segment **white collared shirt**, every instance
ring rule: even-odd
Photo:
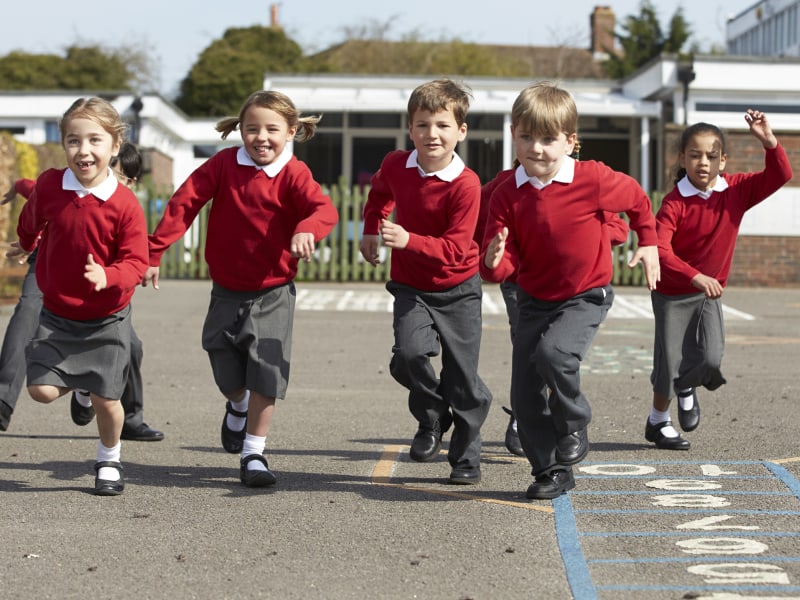
[[[268,165],[258,165],[247,152],[243,145],[239,147],[237,153],[237,163],[244,166],[250,166],[263,170],[268,177],[273,178],[278,175],[282,168],[291,160],[293,153],[287,143],[280,155]]]
[[[572,157],[566,156],[559,170],[553,178],[548,182],[544,183],[535,176],[529,177],[522,165],[518,166],[515,172],[515,181],[518,188],[526,183],[530,183],[534,187],[539,190],[554,182],[566,183],[569,184],[574,180],[575,168],[575,161]]]
[[[451,162],[445,168],[435,172],[427,173],[421,168],[418,162],[418,152],[415,148],[409,155],[406,164],[406,168],[416,168],[422,177],[430,177],[435,176],[444,181],[451,182],[455,180],[463,171],[465,167],[463,160],[455,153]]]
[[[89,189],[85,188],[79,181],[71,169],[65,169],[62,179],[62,190],[74,191],[82,198],[90,194],[105,202],[113,195],[119,184],[110,166],[108,169],[108,177],[101,183],[93,188]]]
[[[679,192],[682,197],[689,197],[697,195],[706,200],[710,197],[713,192],[721,192],[725,190],[729,187],[727,181],[722,177],[718,175],[714,186],[710,189],[705,191],[701,191],[692,184],[687,175],[686,175],[678,182],[677,187]]]

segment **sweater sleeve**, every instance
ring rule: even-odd
[[[519,257],[513,225],[512,205],[506,201],[506,197],[500,192],[493,194],[487,217],[484,238],[481,245],[482,251],[480,255],[479,266],[480,276],[487,281],[497,283],[515,279]],[[508,232],[503,255],[500,262],[496,268],[490,270],[485,264],[486,249],[492,238],[500,232],[503,228],[507,228]]]
[[[367,201],[363,210],[363,235],[378,235],[381,221],[389,216],[394,208],[395,201],[391,190],[384,174],[384,167],[386,160],[384,158],[384,163],[378,171],[373,175]]]
[[[311,233],[317,242],[328,235],[337,223],[339,218],[338,213],[331,201],[330,197],[324,194],[319,183],[315,181],[308,167],[298,162],[301,165],[294,189],[301,208],[300,220],[295,229],[294,233]]]

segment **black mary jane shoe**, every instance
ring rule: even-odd
[[[564,465],[573,465],[583,460],[587,455],[589,448],[589,443],[587,429],[584,428],[576,432],[559,437],[556,442],[556,447],[555,458],[558,463]]]
[[[663,428],[672,426],[672,422],[668,420],[654,425],[650,423],[649,418],[646,422],[645,437],[647,441],[655,443],[656,447],[660,449],[677,450],[689,450],[691,446],[690,442],[682,437],[678,434],[677,437],[669,437],[664,435],[662,431]]]
[[[100,496],[113,496],[120,495],[123,491],[125,486],[123,474],[123,468],[120,462],[112,461],[103,461],[95,463],[94,468],[97,474],[101,468],[106,467],[115,468],[119,474],[119,479],[116,481],[101,479],[97,475],[95,479],[94,494]]]
[[[692,393],[693,401],[692,408],[685,410],[682,409],[680,403],[680,399],[678,399],[678,420],[682,430],[686,432],[690,432],[696,429],[699,424],[700,418],[700,409],[696,389],[692,389]]]
[[[70,405],[70,412],[72,420],[76,425],[83,426],[87,425],[95,418],[95,412],[93,406],[85,407],[79,403],[76,396],[77,392],[73,391],[71,396]]]
[[[226,412],[223,418],[221,429],[221,443],[226,452],[231,453],[241,453],[246,433],[246,423],[241,431],[235,431],[230,429],[227,424],[227,419],[228,413],[239,418],[246,418],[248,413],[234,410],[230,402],[226,402]]]
[[[277,481],[273,472],[269,470],[268,464],[266,460],[262,455],[256,454],[251,454],[241,459],[240,466],[240,479],[243,484],[248,487],[264,487],[274,485]],[[247,465],[253,461],[257,461],[263,464],[266,470],[254,469],[247,469]]]

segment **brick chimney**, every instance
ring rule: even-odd
[[[270,4],[270,29],[282,29],[278,21],[278,4]]]
[[[591,50],[595,58],[600,58],[607,57],[608,53],[615,48],[615,40],[614,36],[615,22],[615,15],[610,6],[595,6],[594,10],[590,18],[591,38]]]

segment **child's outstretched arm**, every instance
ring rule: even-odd
[[[706,297],[712,299],[719,298],[722,296],[724,289],[720,282],[714,278],[699,273],[692,278],[691,282],[694,287],[702,291]]]
[[[655,290],[658,281],[660,281],[660,266],[658,254],[658,246],[639,246],[627,266],[632,268],[641,262],[645,270],[645,275],[649,290]]]
[[[778,144],[777,139],[772,131],[766,116],[764,113],[753,109],[748,109],[744,117],[749,127],[751,132],[759,141],[765,149],[775,148]]]

